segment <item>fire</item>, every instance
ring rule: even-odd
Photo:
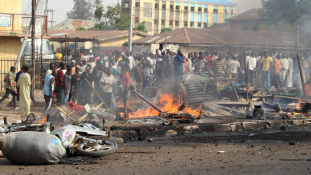
[[[174,113],[178,112],[179,105],[178,103],[178,99],[173,97],[173,93],[172,95],[166,94],[162,94],[158,104],[156,105],[164,112]],[[141,118],[153,116],[158,116],[159,114],[159,112],[152,107],[151,106],[146,109],[141,109],[132,114],[129,114],[129,118]],[[189,107],[186,107],[183,111],[187,113],[194,114],[197,118],[200,114],[200,107],[196,109],[193,109]]]
[[[296,108],[300,108],[300,103],[303,101],[299,98],[297,103],[296,104]]]
[[[47,122],[47,117],[42,117],[44,118],[40,121],[37,122],[40,123],[42,125],[44,125],[45,122]]]

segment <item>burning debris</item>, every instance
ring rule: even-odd
[[[158,105],[152,103],[146,99],[140,94],[132,89],[132,92],[144,101],[150,106],[145,109],[140,109],[136,111],[130,111],[128,114],[128,118],[122,118],[130,123],[135,123],[135,122],[132,121],[137,121],[136,123],[158,123],[169,124],[172,122],[187,123],[191,123],[193,122],[200,117],[200,108],[194,109],[187,107],[185,103],[183,103],[180,107],[178,104],[178,100],[172,95],[166,94],[162,94],[160,99]],[[122,117],[123,116],[124,116],[121,111],[121,113],[117,114]],[[154,121],[152,122],[149,121]]]

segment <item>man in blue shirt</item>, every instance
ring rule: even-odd
[[[174,71],[175,77],[181,76],[183,73],[183,63],[185,63],[185,60],[183,58],[183,54],[181,50],[178,50],[178,53],[174,59]]]

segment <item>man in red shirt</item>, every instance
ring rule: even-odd
[[[205,57],[206,63],[206,68],[208,71],[212,71],[212,55],[208,53],[207,54],[206,56],[208,57]]]
[[[62,61],[60,64],[60,68],[57,72],[55,83],[56,90],[57,102],[59,105],[60,106],[62,105],[65,97],[66,90],[63,85],[64,74],[63,70],[65,70],[65,65]]]

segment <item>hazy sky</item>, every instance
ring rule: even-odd
[[[73,0],[48,0],[48,9],[52,9],[55,10],[54,15],[54,21],[56,21],[56,23],[54,23],[54,25],[59,23],[65,20],[67,12],[71,10],[73,7]],[[237,4],[236,10],[237,14],[242,13],[245,11],[255,8],[260,8],[261,6],[261,0],[228,0]],[[30,14],[31,12],[31,0],[22,0],[22,13]],[[103,0],[103,6],[115,4],[120,1],[122,0]],[[39,13],[43,13],[44,9],[44,4],[47,0],[39,0],[43,3],[40,3],[41,5],[39,9]],[[51,13],[49,13],[49,20],[51,20]],[[50,23],[49,26],[50,28]]]

